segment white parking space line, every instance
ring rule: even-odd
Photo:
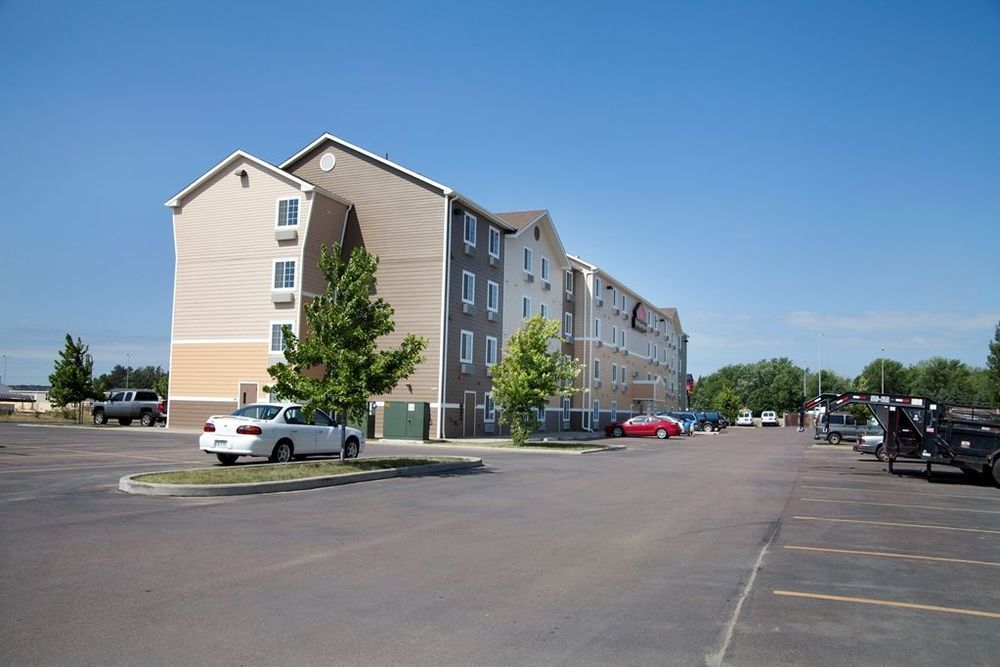
[[[865,493],[886,493],[896,495],[919,495],[943,498],[948,498],[974,500],[978,501],[983,500],[996,502],[1000,502],[1000,497],[995,497],[986,495],[982,496],[961,495],[929,492],[919,492],[881,489],[867,489],[854,487],[842,486],[801,485],[800,488],[809,489],[819,489],[849,491],[859,491]]]
[[[1000,619],[1000,613],[988,611],[920,604],[878,599],[842,596],[795,591],[779,590],[773,590],[774,595],[829,601],[844,602],[892,607],[925,611],[939,612],[996,619]]]
[[[26,468],[14,467],[4,470],[0,470],[0,475],[11,474],[59,471],[88,470],[108,469],[139,466],[161,466],[165,464],[179,465],[194,464],[194,465],[208,463],[206,460],[190,461],[176,461],[165,460],[154,462],[124,462],[120,464],[100,464],[68,466],[53,466],[37,468]]]
[[[928,524],[921,524],[898,522],[893,522],[870,520],[836,518],[826,517],[804,516],[796,515],[793,519],[805,520],[820,521],[893,527],[899,527],[944,530],[1000,535],[1000,530],[977,529]]]
[[[959,508],[940,506],[930,506],[914,505],[906,504],[905,509],[918,509],[935,510],[953,512],[960,512],[986,514],[1000,514],[1000,510],[988,510],[965,508]],[[809,498],[801,498],[800,501],[811,502],[849,504],[857,504],[869,506],[880,506],[898,508],[902,506],[898,503],[882,503],[867,501],[829,499]]]
[[[88,456],[99,456],[121,458],[127,458],[143,460],[171,462],[173,460],[156,457],[144,456],[130,454],[126,454],[119,452],[103,452],[88,450],[54,447],[45,447],[46,451],[71,453],[78,454],[82,454]]]
[[[939,562],[1000,567],[1000,562],[983,561],[909,554],[830,548],[814,547],[791,545],[785,545],[783,549],[811,552],[847,555],[867,556],[891,558]]]

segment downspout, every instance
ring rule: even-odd
[[[448,324],[447,326],[449,293],[451,225],[452,191],[446,190],[444,200],[444,222],[442,255],[441,316],[439,326],[439,372],[438,395],[437,426],[436,438],[444,439],[444,425],[446,386],[446,369]]]
[[[585,304],[585,321],[584,331],[588,333],[586,337],[585,357],[587,384],[585,395],[590,403],[582,405],[584,412],[581,416],[581,425],[586,432],[593,432],[592,416],[593,396],[593,338],[594,334],[593,325],[594,300],[595,296],[594,281],[594,274],[590,273],[589,297]],[[587,414],[591,416],[585,421],[582,417]],[[583,426],[584,422],[590,426]]]

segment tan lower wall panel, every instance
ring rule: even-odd
[[[173,345],[170,374],[170,394],[177,396],[224,398],[236,399],[239,382],[259,382],[259,397],[263,397],[263,386],[272,380],[267,373],[268,361],[268,345],[264,343],[232,343],[228,344],[197,344]]]
[[[169,428],[174,429],[201,429],[209,416],[221,414],[230,414],[238,405],[235,400],[231,403],[222,402],[178,401],[171,400],[169,406]]]

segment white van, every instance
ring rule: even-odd
[[[745,410],[740,412],[736,420],[736,426],[749,426],[753,427],[754,423],[753,419],[752,412],[748,410]]]
[[[777,427],[779,424],[777,415],[775,411],[763,411],[762,413],[761,420],[762,426],[773,426]]]

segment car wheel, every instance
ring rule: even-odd
[[[350,438],[346,441],[345,448],[345,459],[350,459],[357,458],[359,454],[359,443],[355,438]]]
[[[153,413],[149,411],[142,413],[140,420],[141,425],[145,427],[151,427],[155,425],[156,419]]]
[[[239,458],[238,455],[222,453],[216,453],[217,458],[222,465],[226,466],[233,465],[237,460]]]
[[[130,426],[133,420],[130,418],[118,418],[118,423],[123,426]]]
[[[713,432],[714,428],[714,425],[710,422],[706,422],[703,426],[703,430],[706,432]]]
[[[838,432],[834,432],[829,434],[828,438],[828,442],[831,444],[836,445],[840,443],[842,439],[841,434],[837,433]]]
[[[93,420],[95,424],[99,425],[103,425],[107,423],[107,417],[103,411],[98,411],[93,414]]]
[[[293,447],[292,443],[286,440],[282,440],[276,444],[269,459],[270,462],[275,463],[287,463],[293,458]]]
[[[992,467],[992,475],[996,484],[1000,487],[1000,460],[995,460]]]
[[[623,429],[619,426],[615,426],[612,431],[612,436],[615,437],[622,437],[624,434]]]
[[[669,436],[665,428],[660,427],[656,431],[656,437],[659,439],[665,439]]]
[[[886,462],[887,458],[885,451],[884,446],[880,444],[875,450],[874,454],[877,460],[881,462]]]

